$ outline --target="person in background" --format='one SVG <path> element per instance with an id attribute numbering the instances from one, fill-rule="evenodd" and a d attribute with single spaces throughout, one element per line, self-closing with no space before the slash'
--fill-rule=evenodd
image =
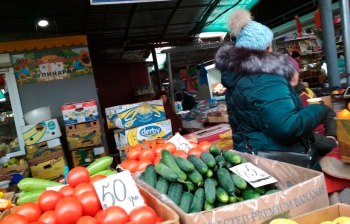
<path id="1" fill-rule="evenodd" d="M 197 103 L 195 99 L 195 95 L 190 94 L 189 91 L 188 93 L 184 87 L 182 90 L 182 107 L 185 112 L 185 110 L 189 110 L 193 109 L 193 108 Z"/>
<path id="2" fill-rule="evenodd" d="M 323 156 L 330 152 L 332 150 L 337 147 L 336 128 L 334 119 L 336 116 L 336 114 L 330 107 L 326 106 L 327 110 L 327 115 L 325 120 L 314 129 L 314 143 L 316 150 L 317 148 L 318 155 Z M 296 79 L 292 79 L 291 84 L 295 89 L 299 96 L 302 102 L 303 107 L 309 106 L 307 100 L 311 98 L 315 98 L 316 96 L 312 90 L 304 85 L 299 81 L 299 77 L 294 78 Z M 299 76 L 299 66 L 297 61 L 293 58 L 289 58 L 298 73 L 297 75 Z"/>
<path id="3" fill-rule="evenodd" d="M 159 91 L 156 96 L 156 99 L 160 99 L 163 100 L 164 108 L 166 116 L 166 119 L 170 119 L 171 121 L 172 131 L 174 135 L 178 132 L 182 131 L 182 124 L 180 119 L 175 112 L 172 104 L 170 99 L 165 91 Z"/>
<path id="4" fill-rule="evenodd" d="M 227 45 L 220 48 L 217 53 L 215 59 L 216 68 L 221 72 L 221 83 L 227 88 L 226 95 L 226 103 L 229 115 L 229 120 L 233 135 L 235 149 L 242 152 L 248 152 L 243 136 L 244 135 L 256 155 L 260 151 L 269 150 L 302 153 L 311 149 L 311 169 L 322 170 L 317 160 L 317 152 L 309 138 L 312 134 L 313 129 L 326 118 L 326 110 L 324 105 L 316 104 L 303 108 L 299 97 L 289 82 L 293 79 L 297 72 L 287 56 L 272 52 L 273 32 L 267 27 L 252 20 L 250 12 L 240 8 L 231 14 L 228 22 L 231 36 L 236 38 L 235 46 Z"/>

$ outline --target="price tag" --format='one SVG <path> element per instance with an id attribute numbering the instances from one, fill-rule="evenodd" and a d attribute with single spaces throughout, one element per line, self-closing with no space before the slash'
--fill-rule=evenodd
<path id="1" fill-rule="evenodd" d="M 191 143 L 190 143 L 184 138 L 179 134 L 176 134 L 176 135 L 169 139 L 167 142 L 170 142 L 174 144 L 177 148 L 177 150 L 182 150 L 186 152 L 188 152 L 192 147 Z"/>
<path id="2" fill-rule="evenodd" d="M 273 183 L 277 182 L 277 180 L 273 177 L 256 166 L 249 162 L 247 162 L 230 168 L 230 170 L 244 179 L 255 188 Z"/>
<path id="3" fill-rule="evenodd" d="M 126 170 L 117 174 L 108 176 L 108 177 L 98 181 L 94 182 L 93 184 L 98 196 L 103 209 L 105 209 L 111 206 L 118 206 L 123 207 L 125 211 L 129 214 L 131 210 L 137 207 L 144 206 L 144 201 L 129 171 Z"/>
<path id="4" fill-rule="evenodd" d="M 59 138 L 55 138 L 57 139 L 54 139 L 47 141 L 47 145 L 49 148 L 53 148 L 53 147 L 61 145 L 60 139 Z"/>
<path id="5" fill-rule="evenodd" d="M 94 154 L 97 155 L 99 155 L 105 153 L 104 148 L 105 147 L 97 147 L 92 150 L 94 150 Z"/>
<path id="6" fill-rule="evenodd" d="M 47 187 L 46 190 L 52 190 L 57 192 L 63 187 L 67 185 L 59 185 L 61 186 Z"/>
<path id="7" fill-rule="evenodd" d="M 77 122 L 80 123 L 86 122 L 85 116 L 78 116 L 77 118 Z"/>

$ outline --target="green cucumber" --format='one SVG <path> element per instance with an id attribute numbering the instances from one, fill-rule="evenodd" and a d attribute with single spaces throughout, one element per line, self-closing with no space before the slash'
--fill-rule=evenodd
<path id="1" fill-rule="evenodd" d="M 219 169 L 219 168 L 220 167 L 216 166 L 211 170 L 214 172 L 215 176 L 216 174 Z"/>
<path id="2" fill-rule="evenodd" d="M 192 203 L 189 209 L 189 213 L 192 213 L 201 212 L 203 208 L 205 199 L 204 190 L 203 188 L 198 188 L 195 193 L 193 199 Z"/>
<path id="3" fill-rule="evenodd" d="M 183 189 L 182 184 L 178 183 L 170 183 L 168 190 L 167 195 L 176 205 L 180 205 L 181 196 L 183 192 Z"/>
<path id="4" fill-rule="evenodd" d="M 229 200 L 229 196 L 227 192 L 221 187 L 217 187 L 216 190 L 216 196 L 217 200 L 223 203 L 227 203 Z"/>
<path id="5" fill-rule="evenodd" d="M 227 204 L 228 203 L 224 203 L 220 201 L 217 201 L 215 204 L 216 209 L 218 207 L 226 206 Z"/>
<path id="6" fill-rule="evenodd" d="M 110 167 L 113 161 L 113 157 L 109 156 L 105 156 L 96 160 L 92 163 L 86 167 L 90 175 L 90 176 L 103 170 L 105 170 Z"/>
<path id="7" fill-rule="evenodd" d="M 157 163 L 159 164 L 155 165 L 155 171 L 160 175 L 169 181 L 173 182 L 178 180 L 179 178 L 178 174 L 176 173 L 171 169 L 164 164 L 162 163 Z"/>
<path id="8" fill-rule="evenodd" d="M 114 170 L 106 169 L 107 170 L 103 170 L 96 173 L 90 176 L 91 177 L 93 177 L 97 175 L 105 175 L 105 176 L 118 173 L 118 172 Z"/>
<path id="9" fill-rule="evenodd" d="M 239 202 L 246 200 L 244 199 L 243 196 L 237 196 L 238 203 Z"/>
<path id="10" fill-rule="evenodd" d="M 200 173 L 203 175 L 207 173 L 208 167 L 201 159 L 194 155 L 189 155 L 187 159 L 194 164 L 195 167 L 198 171 Z"/>
<path id="11" fill-rule="evenodd" d="M 272 189 L 267 191 L 266 191 L 264 195 L 267 195 L 275 193 L 281 191 L 277 189 Z"/>
<path id="12" fill-rule="evenodd" d="M 180 180 L 184 180 L 183 181 L 187 179 L 187 177 L 186 173 L 181 170 L 177 164 L 172 154 L 167 150 L 163 150 L 161 156 L 162 154 L 162 158 L 164 161 L 165 165 L 171 169 L 178 175 Z"/>
<path id="13" fill-rule="evenodd" d="M 188 211 L 192 203 L 193 199 L 193 197 L 194 197 L 192 193 L 187 192 L 183 192 L 183 194 L 182 194 L 179 207 L 186 213 L 188 213 Z"/>
<path id="14" fill-rule="evenodd" d="M 208 169 L 205 175 L 208 179 L 209 178 L 212 177 L 214 173 L 213 172 L 212 170 Z"/>
<path id="15" fill-rule="evenodd" d="M 225 158 L 221 155 L 219 155 L 215 157 L 216 165 L 220 168 L 224 167 L 226 163 L 226 162 Z"/>
<path id="16" fill-rule="evenodd" d="M 200 159 L 210 168 L 211 168 L 215 167 L 216 163 L 215 159 L 212 154 L 211 154 L 207 152 L 203 152 L 202 154 L 201 152 Z"/>
<path id="17" fill-rule="evenodd" d="M 182 184 L 186 187 L 185 188 L 188 192 L 193 191 L 194 191 L 196 187 L 195 186 L 193 182 L 188 180 L 187 180 Z"/>
<path id="18" fill-rule="evenodd" d="M 227 160 L 224 166 L 224 168 L 229 169 L 233 167 L 235 165 L 230 162 L 228 161 Z"/>
<path id="19" fill-rule="evenodd" d="M 195 168 L 195 166 L 191 162 L 186 159 L 182 158 L 183 157 L 174 156 L 174 158 L 176 162 L 180 169 L 184 171 L 185 172 L 193 172 Z"/>
<path id="20" fill-rule="evenodd" d="M 141 180 L 143 180 L 152 187 L 154 188 L 156 187 L 157 179 L 157 174 L 155 170 L 155 165 L 151 164 L 148 164 L 146 168 L 144 172 L 143 171 L 144 175 L 144 179 Z"/>
<path id="21" fill-rule="evenodd" d="M 242 195 L 244 199 L 248 200 L 250 199 L 254 199 L 260 197 L 261 195 L 257 192 L 251 189 L 247 189 L 243 191 Z"/>
<path id="22" fill-rule="evenodd" d="M 155 189 L 161 193 L 162 194 L 166 194 L 168 190 L 169 184 L 168 180 L 162 177 L 160 177 L 157 182 L 156 185 Z"/>
<path id="23" fill-rule="evenodd" d="M 247 161 L 244 157 L 240 156 L 241 158 L 241 165 L 243 163 L 247 163 Z"/>
<path id="24" fill-rule="evenodd" d="M 213 145 L 209 148 L 209 152 L 214 156 L 221 155 L 222 151 L 221 150 L 218 146 L 214 145 Z"/>
<path id="25" fill-rule="evenodd" d="M 242 192 L 243 191 L 239 188 L 235 186 L 235 195 L 240 195 Z"/>
<path id="26" fill-rule="evenodd" d="M 228 202 L 229 204 L 236 203 L 238 200 L 236 196 L 230 195 L 229 198 Z"/>
<path id="27" fill-rule="evenodd" d="M 212 178 L 212 179 L 214 182 L 215 187 L 219 186 L 218 185 L 218 181 L 217 180 Z"/>
<path id="28" fill-rule="evenodd" d="M 199 185 L 203 182 L 203 178 L 201 174 L 195 169 L 193 172 L 189 173 L 188 174 L 189 179 L 194 183 L 198 185 Z"/>
<path id="29" fill-rule="evenodd" d="M 33 190 L 35 191 L 25 192 L 21 192 L 19 196 L 19 198 L 17 202 L 20 205 L 27 202 L 33 202 L 37 201 L 40 195 L 44 192 L 46 191 L 44 190 Z"/>
<path id="30" fill-rule="evenodd" d="M 230 194 L 236 193 L 235 192 L 235 186 L 230 174 L 228 170 L 224 168 L 220 168 L 217 174 L 217 175 L 219 183 L 225 190 L 226 191 Z"/>
<path id="31" fill-rule="evenodd" d="M 209 204 L 213 204 L 215 202 L 216 196 L 216 190 L 214 180 L 210 178 L 207 178 L 204 183 L 205 198 L 206 200 Z"/>
<path id="32" fill-rule="evenodd" d="M 231 151 L 227 150 L 228 151 L 224 151 L 222 154 L 226 161 L 230 161 L 229 162 L 235 165 L 237 165 L 241 163 L 241 157 L 237 154 Z"/>
<path id="33" fill-rule="evenodd" d="M 231 177 L 233 181 L 235 186 L 240 189 L 246 189 L 247 187 L 247 183 L 243 178 L 238 175 L 234 173 L 231 173 Z"/>
<path id="34" fill-rule="evenodd" d="M 214 208 L 213 204 L 211 204 L 206 201 L 204 203 L 204 209 L 203 207 L 204 211 L 208 211 L 214 209 Z"/>
<path id="35" fill-rule="evenodd" d="M 18 184 L 19 189 L 23 191 L 27 191 L 27 192 L 39 190 L 46 190 L 47 187 L 50 187 L 61 186 L 62 184 L 58 182 L 47 180 L 36 178 L 23 178 Z"/>
<path id="36" fill-rule="evenodd" d="M 252 189 L 257 192 L 261 195 L 263 195 L 265 192 L 265 187 L 263 186 L 255 188 Z"/>

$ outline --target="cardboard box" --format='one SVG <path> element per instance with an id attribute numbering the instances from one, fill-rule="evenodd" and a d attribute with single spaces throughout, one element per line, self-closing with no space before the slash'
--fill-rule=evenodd
<path id="1" fill-rule="evenodd" d="M 16 167 L 1 168 L 0 171 L 0 175 L 2 175 L 12 173 L 20 173 L 26 170 L 28 170 L 28 165 L 29 164 L 25 163 L 24 164 L 16 166 Z"/>
<path id="2" fill-rule="evenodd" d="M 68 148 L 71 150 L 74 149 L 90 147 L 101 145 L 102 141 L 101 136 L 102 135 L 101 130 L 99 124 L 97 127 L 97 125 L 92 127 L 83 129 L 73 129 L 68 131 L 68 129 L 66 132 L 68 144 Z"/>
<path id="3" fill-rule="evenodd" d="M 62 106 L 61 107 L 62 112 L 65 125 L 75 124 L 87 122 L 100 119 L 99 118 L 99 116 L 96 102 L 93 100 L 88 100 L 88 101 L 69 103 Z"/>
<path id="4" fill-rule="evenodd" d="M 218 224 L 229 223 L 260 224 L 273 219 L 283 214 L 284 216 L 293 217 L 321 208 L 329 206 L 329 201 L 324 177 L 323 173 L 303 168 L 289 164 L 270 160 L 248 154 L 236 152 L 241 156 L 245 157 L 247 161 L 255 165 L 271 175 L 278 180 L 278 188 L 282 190 L 273 194 L 262 196 L 258 198 L 232 204 L 207 211 L 203 211 L 199 213 L 186 214 L 174 203 L 168 198 L 151 187 L 138 178 L 140 174 L 134 176 L 137 183 L 154 196 L 170 207 L 179 215 L 181 224 L 190 224 L 188 223 L 204 224 L 213 223 Z"/>
<path id="5" fill-rule="evenodd" d="M 320 97 L 323 101 L 325 105 L 326 105 L 333 109 L 333 105 L 331 96 L 322 96 L 324 97 Z"/>
<path id="6" fill-rule="evenodd" d="M 61 135 L 60 127 L 59 127 L 57 119 L 53 119 L 45 121 L 44 121 L 38 124 L 32 125 L 28 125 L 21 127 L 22 133 L 25 143 L 25 145 L 33 145 L 33 144 L 42 142 L 57 138 L 59 138 Z"/>
<path id="7" fill-rule="evenodd" d="M 336 126 L 336 130 L 337 138 L 339 142 L 339 147 L 342 161 L 345 162 L 350 163 L 350 129 L 348 128 L 350 125 L 350 119 L 342 118 L 335 118 Z"/>
<path id="8" fill-rule="evenodd" d="M 209 117 L 208 115 L 208 119 L 210 123 L 227 123 L 229 120 L 228 115 L 224 115 L 220 117 L 216 116 L 214 117 Z"/>
<path id="9" fill-rule="evenodd" d="M 123 105 L 113 107 L 105 108 L 105 112 L 107 121 L 107 125 L 108 129 L 112 129 L 116 128 L 127 129 L 145 125 L 150 124 L 156 122 L 164 121 L 166 118 L 163 104 L 162 100 L 156 100 L 152 101 L 142 102 L 139 103 Z"/>
<path id="10" fill-rule="evenodd" d="M 76 124 L 65 125 L 65 130 L 68 131 L 80 129 L 93 128 L 100 128 L 100 124 L 99 120 L 95 120 L 93 121 L 87 122 Z"/>
<path id="11" fill-rule="evenodd" d="M 306 223 L 320 223 L 326 221 L 332 221 L 337 218 L 341 216 L 345 216 L 350 217 L 350 212 L 349 214 L 350 209 L 350 205 L 346 204 L 339 203 L 328 207 L 313 211 L 293 218 L 292 220 L 296 221 L 296 222 L 301 224 Z"/>
<path id="12" fill-rule="evenodd" d="M 65 160 L 65 155 L 61 156 L 44 161 L 40 160 L 43 162 L 36 163 L 37 161 L 35 163 L 31 163 L 30 168 L 31 173 L 34 178 L 46 179 L 49 180 L 54 179 L 60 176 L 63 176 L 64 174 L 65 167 L 67 164 Z"/>
<path id="13" fill-rule="evenodd" d="M 165 120 L 167 121 L 163 121 L 150 124 L 139 127 L 134 128 L 125 130 L 121 129 L 114 130 L 114 135 L 117 147 L 120 150 L 124 150 L 129 146 L 134 146 L 139 143 L 142 143 L 142 140 L 149 140 L 147 141 L 153 140 L 159 138 L 166 138 L 172 135 L 171 121 L 169 120 Z"/>
<path id="14" fill-rule="evenodd" d="M 39 157 L 44 157 L 52 153 L 57 151 L 62 150 L 62 146 L 59 138 L 58 138 L 56 139 L 55 139 L 43 142 L 32 144 L 34 145 L 25 146 L 26 152 L 26 158 L 30 160 L 31 159 Z"/>
<path id="15" fill-rule="evenodd" d="M 106 152 L 103 146 L 101 146 L 99 147 L 92 148 L 73 150 L 75 151 L 71 151 L 72 159 L 74 167 L 79 166 L 85 166 L 90 164 L 97 159 L 102 157 L 106 155 Z"/>

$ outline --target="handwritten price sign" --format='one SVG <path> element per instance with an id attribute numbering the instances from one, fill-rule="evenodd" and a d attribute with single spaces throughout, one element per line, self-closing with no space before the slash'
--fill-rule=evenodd
<path id="1" fill-rule="evenodd" d="M 174 144 L 177 148 L 177 150 L 182 150 L 186 152 L 188 152 L 192 147 L 192 145 L 184 138 L 179 134 L 176 134 L 176 135 L 169 139 L 167 142 L 170 142 Z"/>
<path id="2" fill-rule="evenodd" d="M 107 177 L 107 178 L 97 181 L 93 184 L 98 196 L 103 209 L 105 209 L 111 206 L 119 206 L 123 208 L 129 214 L 131 210 L 137 207 L 144 206 L 144 201 L 129 171 L 125 170 L 123 172 L 113 175 Z"/>
<path id="3" fill-rule="evenodd" d="M 255 188 L 273 183 L 277 182 L 277 180 L 273 177 L 256 166 L 249 162 L 247 162 L 230 168 L 230 170 L 244 179 Z"/>

